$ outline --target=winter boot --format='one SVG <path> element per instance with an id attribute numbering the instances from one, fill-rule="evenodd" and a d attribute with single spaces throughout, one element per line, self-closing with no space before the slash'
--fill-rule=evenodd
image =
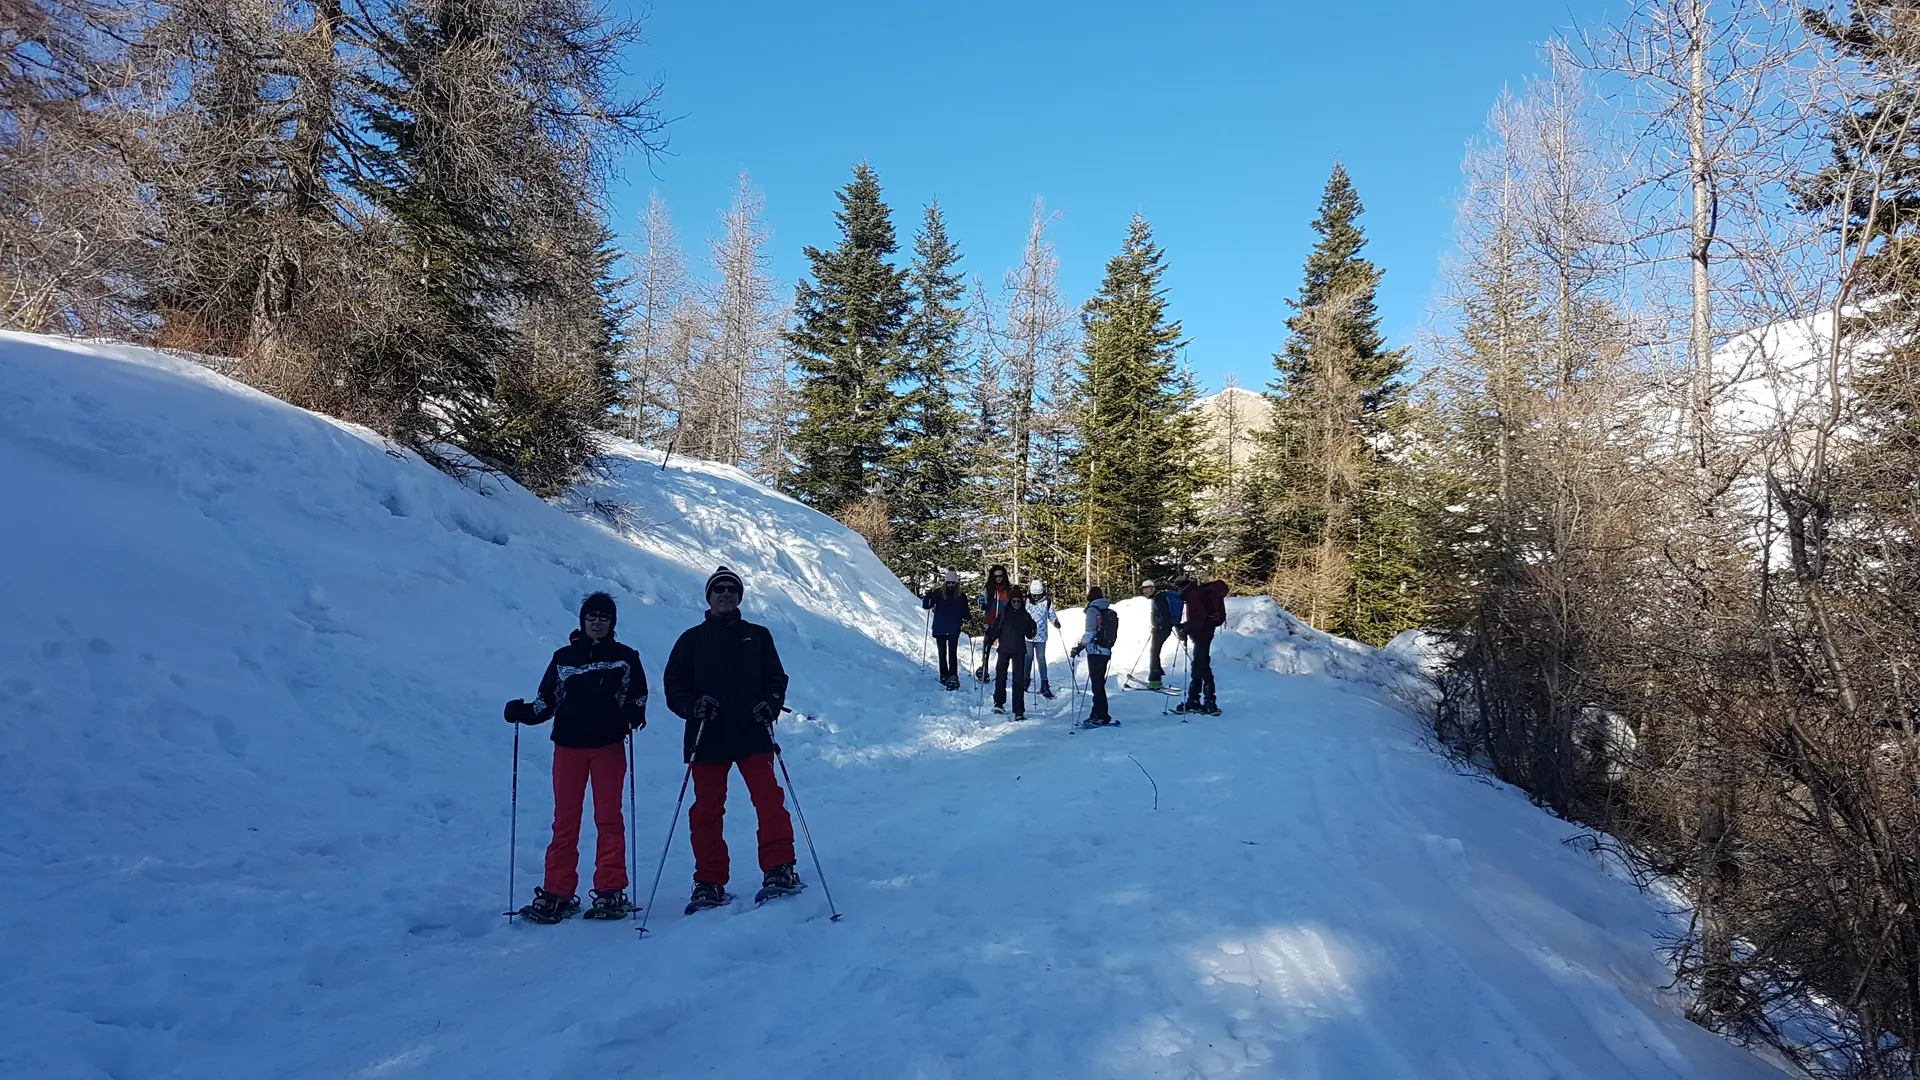
<path id="1" fill-rule="evenodd" d="M 1176 714 L 1199 714 L 1205 711 L 1197 702 L 1183 701 L 1173 707 L 1172 712 Z"/>
<path id="2" fill-rule="evenodd" d="M 989 681 L 986 666 L 983 665 L 975 671 L 974 675 L 976 680 L 983 683 Z"/>
<path id="3" fill-rule="evenodd" d="M 556 924 L 579 913 L 582 907 L 575 896 L 561 897 L 536 886 L 533 901 L 520 910 L 519 914 L 533 922 L 547 925 Z"/>
<path id="4" fill-rule="evenodd" d="M 1005 714 L 1006 710 L 1002 704 L 996 703 L 993 707 L 993 712 L 996 714 Z"/>
<path id="5" fill-rule="evenodd" d="M 1026 716 L 1024 712 L 1016 712 L 1012 714 L 1012 720 L 1017 722 L 1026 720 Z"/>
<path id="6" fill-rule="evenodd" d="M 615 920 L 628 918 L 635 908 L 629 901 L 624 889 L 600 890 L 591 890 L 592 904 L 582 917 L 589 919 Z"/>
<path id="7" fill-rule="evenodd" d="M 1162 689 L 1162 679 L 1154 678 L 1147 681 L 1147 689 L 1158 692 Z"/>
<path id="8" fill-rule="evenodd" d="M 684 912 L 689 915 L 701 910 L 725 905 L 735 898 L 724 890 L 723 886 L 712 883 L 695 881 L 690 900 Z"/>
<path id="9" fill-rule="evenodd" d="M 1040 695 L 1044 698 L 1051 700 L 1055 696 L 1049 684 L 1043 683 L 1040 688 Z"/>
<path id="10" fill-rule="evenodd" d="M 762 888 L 756 893 L 755 904 L 762 903 L 770 899 L 800 892 L 805 888 L 805 884 L 799 879 L 792 864 L 787 864 L 765 871 Z"/>
<path id="11" fill-rule="evenodd" d="M 1082 728 L 1096 728 L 1110 726 L 1118 726 L 1118 722 L 1109 717 L 1102 717 L 1090 716 L 1079 725 Z"/>
<path id="12" fill-rule="evenodd" d="M 1221 711 L 1217 704 L 1209 701 L 1200 711 L 1210 716 L 1216 717 L 1222 715 Z"/>

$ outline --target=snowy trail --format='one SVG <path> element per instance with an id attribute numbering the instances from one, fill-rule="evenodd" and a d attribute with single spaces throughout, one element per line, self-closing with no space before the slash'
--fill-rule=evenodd
<path id="1" fill-rule="evenodd" d="M 731 470 L 616 446 L 614 471 L 587 494 L 632 505 L 640 519 L 617 528 L 571 516 L 512 487 L 459 485 L 358 430 L 299 412 L 184 363 L 139 350 L 0 334 L 0 526 L 0 880 L 0 1078 L 630 1077 L 1397 1077 L 1722 1078 L 1779 1076 L 1773 1066 L 1683 1021 L 1655 949 L 1667 922 L 1649 900 L 1561 841 L 1573 832 L 1511 790 L 1457 774 L 1425 748 L 1405 701 L 1420 690 L 1409 656 L 1326 637 L 1263 601 L 1236 601 L 1215 651 L 1225 716 L 1180 723 L 1157 694 L 1112 691 L 1119 728 L 1069 733 L 1064 652 L 1080 614 L 1051 643 L 1057 699 L 1019 726 L 933 687 L 917 605 L 848 531 Z M 509 740 L 498 703 L 528 691 L 584 591 L 608 587 L 622 602 L 621 630 L 657 676 L 671 638 L 698 617 L 697 583 L 722 558 L 748 577 L 747 615 L 773 627 L 795 683 L 782 741 L 845 921 L 830 924 L 819 882 L 798 898 L 681 917 L 692 861 L 681 822 L 646 941 L 627 923 L 506 923 Z M 639 740 L 636 892 L 648 886 L 681 776 L 678 721 L 657 709 Z M 517 904 L 537 882 L 551 804 L 545 729 L 522 736 Z M 756 885 L 750 803 L 736 781 L 728 814 L 737 893 Z M 1143 603 L 1124 600 L 1114 686 L 1141 649 Z"/>

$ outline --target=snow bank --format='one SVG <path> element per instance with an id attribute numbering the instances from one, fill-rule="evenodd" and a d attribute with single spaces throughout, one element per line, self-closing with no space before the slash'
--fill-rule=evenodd
<path id="1" fill-rule="evenodd" d="M 1041 1077 L 1420 1076 L 1739 1078 L 1774 1075 L 1767 1065 L 1681 1020 L 1651 935 L 1667 926 L 1644 898 L 1561 843 L 1569 830 L 1511 790 L 1457 776 L 1420 745 L 1420 725 L 1395 698 L 1420 677 L 1418 642 L 1376 651 L 1309 630 L 1265 600 L 1235 601 L 1215 651 L 1225 717 L 1176 721 L 1161 694 L 1114 692 L 1115 729 L 1074 733 L 1071 694 L 1034 702 L 1025 725 L 994 717 L 979 686 L 943 693 L 921 660 L 925 624 L 917 605 L 848 531 L 730 470 L 616 445 L 608 474 L 559 508 L 495 480 L 453 481 L 359 429 L 287 407 L 193 364 L 135 349 L 0 334 L 0 873 L 11 888 L 0 922 L 0 1075 L 42 1078 L 379 1077 Z M 625 923 L 506 924 L 511 730 L 499 720 L 502 700 L 528 694 L 587 590 L 609 589 L 655 680 L 672 638 L 699 616 L 703 578 L 723 560 L 746 577 L 748 615 L 775 628 L 799 711 L 780 738 L 845 921 L 830 924 L 821 883 L 795 900 L 679 916 L 692 865 L 683 826 L 668 857 L 654 934 L 642 942 Z M 636 742 L 642 895 L 682 777 L 677 722 L 658 708 Z M 537 880 L 550 805 L 544 728 L 521 740 L 517 903 Z M 736 783 L 730 813 L 736 887 L 754 882 L 751 811 Z M 1115 675 L 1131 668 L 1147 635 L 1144 601 L 1124 600 Z M 1051 648 L 1056 688 L 1081 623 L 1071 610 Z"/>

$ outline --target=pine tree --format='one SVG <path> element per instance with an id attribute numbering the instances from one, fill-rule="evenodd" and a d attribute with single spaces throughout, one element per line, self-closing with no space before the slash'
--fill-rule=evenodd
<path id="1" fill-rule="evenodd" d="M 966 347 L 966 283 L 956 268 L 962 255 L 948 236 L 938 202 L 927 205 L 906 282 L 914 307 L 904 328 L 901 373 L 905 390 L 901 403 L 903 415 L 896 442 L 886 462 L 885 481 L 896 546 L 896 574 L 911 584 L 930 583 L 968 532 L 978 527 L 965 513 L 969 459 L 965 418 L 954 399 Z"/>
<path id="2" fill-rule="evenodd" d="M 1358 222 L 1363 207 L 1346 171 L 1336 162 L 1312 227 L 1320 237 L 1308 258 L 1284 349 L 1274 357 L 1275 377 L 1268 390 L 1275 411 L 1260 436 L 1253 493 L 1258 507 L 1246 545 L 1254 573 L 1265 573 L 1275 598 L 1317 627 L 1377 644 L 1418 623 L 1421 600 L 1417 577 L 1418 535 L 1404 497 L 1406 486 L 1391 456 L 1407 424 L 1402 351 L 1386 349 L 1374 298 L 1382 273 L 1359 253 L 1367 242 Z"/>
<path id="3" fill-rule="evenodd" d="M 1188 411 L 1193 403 L 1193 384 L 1182 377 L 1177 357 L 1182 331 L 1179 323 L 1167 320 L 1163 255 L 1144 216 L 1134 215 L 1121 253 L 1109 260 L 1101 289 L 1084 307 L 1081 380 L 1086 396 L 1075 465 L 1082 497 L 1084 574 L 1089 583 L 1130 592 L 1141 576 L 1164 576 L 1173 569 L 1174 530 L 1188 511 L 1180 502 L 1193 493 L 1191 469 L 1199 434 Z"/>
<path id="4" fill-rule="evenodd" d="M 806 247 L 812 278 L 796 285 L 795 324 L 788 334 L 799 375 L 797 391 L 798 419 L 788 447 L 796 464 L 788 484 L 799 498 L 823 512 L 838 515 L 854 504 L 879 493 L 882 467 L 900 422 L 901 406 L 894 390 L 911 303 L 903 272 L 888 262 L 897 249 L 894 229 L 874 170 L 864 162 L 854 168 L 854 178 L 838 194 L 841 206 L 835 215 L 842 239 L 832 251 Z"/>

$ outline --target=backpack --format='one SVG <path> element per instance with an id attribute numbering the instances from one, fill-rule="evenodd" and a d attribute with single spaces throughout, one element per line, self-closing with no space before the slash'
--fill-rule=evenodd
<path id="1" fill-rule="evenodd" d="M 1119 629 L 1119 621 L 1117 613 L 1110 607 L 1103 607 L 1100 611 L 1098 624 L 1095 636 L 1095 643 L 1098 647 L 1110 649 L 1116 642 Z"/>
<path id="2" fill-rule="evenodd" d="M 1209 582 L 1205 587 L 1207 603 L 1205 610 L 1207 625 L 1211 627 L 1221 627 L 1226 621 L 1226 613 L 1224 599 L 1229 589 L 1224 581 Z"/>

